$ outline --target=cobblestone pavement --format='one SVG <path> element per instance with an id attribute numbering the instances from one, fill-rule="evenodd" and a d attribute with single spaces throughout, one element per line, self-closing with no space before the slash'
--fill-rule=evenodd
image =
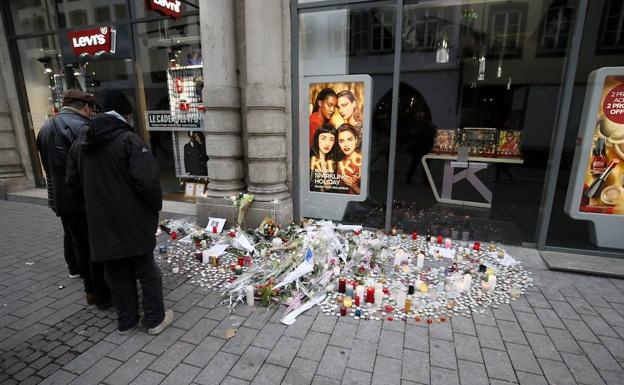
<path id="1" fill-rule="evenodd" d="M 175 323 L 158 337 L 152 337 L 141 331 L 129 336 L 118 336 L 113 313 L 86 305 L 79 280 L 69 280 L 63 258 L 60 221 L 46 207 L 0 200 L 0 384 L 200 384 L 370 384 L 547 384 L 624 384 L 624 281 L 546 270 L 536 250 L 509 248 L 533 274 L 537 285 L 521 299 L 473 318 L 456 317 L 446 323 L 356 321 L 350 318 L 329 317 L 313 309 L 301 316 L 293 326 L 287 327 L 279 323 L 280 311 L 240 306 L 235 314 L 229 314 L 226 307 L 219 305 L 220 295 L 165 275 L 166 304 L 176 312 Z M 235 337 L 226 340 L 225 330 L 237 329 Z"/>

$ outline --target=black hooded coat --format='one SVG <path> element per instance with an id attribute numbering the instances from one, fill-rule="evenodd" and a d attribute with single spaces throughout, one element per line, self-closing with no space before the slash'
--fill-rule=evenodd
<path id="1" fill-rule="evenodd" d="M 153 251 L 156 243 L 155 234 L 158 224 L 158 213 L 162 207 L 162 193 L 159 176 L 159 166 L 144 142 L 127 123 L 110 114 L 101 114 L 93 119 L 89 129 L 82 131 L 70 150 L 67 168 L 67 183 L 72 194 L 83 199 L 87 217 L 91 254 L 94 261 L 102 262 L 143 255 Z"/>

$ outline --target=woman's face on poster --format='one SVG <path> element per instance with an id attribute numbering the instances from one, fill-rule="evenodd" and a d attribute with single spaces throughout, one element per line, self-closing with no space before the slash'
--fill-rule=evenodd
<path id="1" fill-rule="evenodd" d="M 333 115 L 335 111 L 336 101 L 336 97 L 332 96 L 328 96 L 326 99 L 319 101 L 319 109 L 323 117 L 328 121 L 330 120 Z"/>
<path id="2" fill-rule="evenodd" d="M 319 147 L 319 151 L 324 154 L 328 154 L 330 152 L 334 145 L 335 141 L 335 137 L 333 134 L 329 133 L 321 133 L 319 136 L 318 141 Z"/>
<path id="3" fill-rule="evenodd" d="M 354 151 L 356 147 L 356 138 L 350 130 L 348 131 L 344 131 L 340 132 L 338 136 L 338 140 L 339 146 L 342 152 L 347 156 L 351 155 Z"/>
<path id="4" fill-rule="evenodd" d="M 343 120 L 347 121 L 352 117 L 354 110 L 356 106 L 356 102 L 351 102 L 349 98 L 346 96 L 341 96 L 338 100 L 338 111 L 343 119 Z"/>

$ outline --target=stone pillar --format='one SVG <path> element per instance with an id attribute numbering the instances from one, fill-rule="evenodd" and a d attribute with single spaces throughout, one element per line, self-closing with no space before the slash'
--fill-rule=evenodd
<path id="1" fill-rule="evenodd" d="M 203 101 L 206 111 L 204 121 L 208 162 L 208 175 L 211 180 L 207 187 L 206 195 L 210 197 L 221 198 L 239 193 L 244 190 L 243 151 L 241 134 L 240 95 L 237 72 L 234 3 L 230 0 L 203 0 L 200 7 L 200 18 L 204 80 Z"/>
<path id="2" fill-rule="evenodd" d="M 257 203 L 251 209 L 260 213 L 250 213 L 250 222 L 255 222 L 255 216 L 269 215 L 270 210 L 275 209 L 278 222 L 285 223 L 292 221 L 292 202 L 290 188 L 288 184 L 287 153 L 288 146 L 286 132 L 291 125 L 287 123 L 284 73 L 291 72 L 285 68 L 283 46 L 283 23 L 290 21 L 282 18 L 282 0 L 245 0 L 245 43 L 246 81 L 245 94 L 247 161 L 247 173 L 248 191 L 255 195 Z"/>
<path id="3" fill-rule="evenodd" d="M 209 216 L 225 218 L 232 224 L 236 224 L 236 211 L 229 200 L 223 198 L 244 192 L 245 188 L 243 162 L 243 146 L 241 130 L 241 100 L 239 82 L 237 73 L 236 32 L 234 2 L 230 0 L 202 0 L 200 10 L 201 45 L 202 49 L 204 85 L 203 94 L 203 102 L 206 109 L 204 121 L 207 154 L 209 158 L 208 165 L 208 175 L 210 179 L 206 192 L 207 198 L 197 198 L 196 217 L 199 225 L 204 225 Z"/>

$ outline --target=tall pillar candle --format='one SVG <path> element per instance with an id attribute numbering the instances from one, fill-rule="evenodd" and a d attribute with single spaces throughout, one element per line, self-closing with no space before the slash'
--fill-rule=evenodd
<path id="1" fill-rule="evenodd" d="M 424 265 L 424 258 L 425 258 L 424 254 L 420 253 L 419 253 L 417 257 L 417 267 L 418 269 L 422 269 Z"/>
<path id="2" fill-rule="evenodd" d="M 377 286 L 375 289 L 374 294 L 374 302 L 376 306 L 381 306 L 383 298 L 383 289 L 381 286 Z"/>
<path id="3" fill-rule="evenodd" d="M 246 301 L 248 306 L 254 306 L 254 300 L 255 302 L 254 293 L 254 288 L 252 285 L 248 285 L 246 288 Z"/>
<path id="4" fill-rule="evenodd" d="M 406 296 L 406 292 L 404 289 L 400 289 L 398 293 L 396 303 L 398 308 L 400 309 L 404 307 L 405 305 Z"/>
<path id="5" fill-rule="evenodd" d="M 345 288 L 345 292 L 346 296 L 353 298 L 354 296 L 354 291 L 353 286 L 351 283 L 347 283 Z"/>
<path id="6" fill-rule="evenodd" d="M 365 299 L 365 287 L 362 285 L 358 285 L 355 290 L 356 296 L 357 297 L 359 297 L 360 301 L 364 301 Z"/>

